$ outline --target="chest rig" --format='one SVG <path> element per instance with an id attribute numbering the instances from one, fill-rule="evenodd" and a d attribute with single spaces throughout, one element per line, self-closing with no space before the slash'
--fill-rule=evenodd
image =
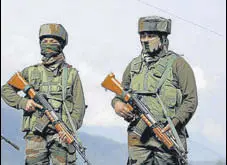
<path id="1" fill-rule="evenodd" d="M 62 98 L 63 88 L 62 80 L 63 76 L 62 73 L 56 76 L 51 72 L 47 70 L 46 69 L 43 65 L 33 66 L 29 71 L 28 77 L 29 79 L 29 83 L 35 87 L 33 88 L 41 94 L 43 94 L 56 112 L 60 112 L 62 108 L 63 96 Z M 66 98 L 65 99 L 69 101 L 72 101 L 72 85 L 75 74 L 76 73 L 73 74 L 70 69 L 71 68 L 67 68 L 69 69 L 68 73 L 69 72 L 66 86 L 65 87 Z"/>
<path id="2" fill-rule="evenodd" d="M 156 120 L 164 123 L 166 122 L 166 118 L 161 105 L 157 97 L 156 98 L 156 93 L 158 93 L 165 106 L 167 110 L 167 116 L 172 117 L 175 115 L 177 108 L 181 103 L 182 99 L 181 91 L 176 86 L 177 83 L 173 76 L 172 69 L 172 65 L 179 55 L 178 55 L 171 51 L 169 51 L 166 56 L 162 57 L 156 62 L 149 65 L 148 66 L 144 63 L 141 55 L 134 59 L 131 64 L 131 68 L 130 72 L 131 78 L 130 88 L 136 93 L 142 96 L 142 100 L 150 109 L 152 114 Z M 138 134 L 141 135 L 147 126 L 143 121 L 144 120 L 139 120 L 137 124 L 133 126 L 133 130 Z"/>
<path id="3" fill-rule="evenodd" d="M 50 71 L 47 70 L 44 66 L 40 64 L 41 65 L 37 65 L 29 67 L 28 72 L 28 80 L 29 84 L 33 86 L 36 91 L 43 95 L 48 101 L 55 111 L 63 121 L 63 122 L 68 123 L 68 118 L 66 112 L 66 108 L 68 109 L 69 113 L 72 113 L 73 107 L 73 94 L 72 96 L 73 89 L 73 85 L 75 81 L 77 73 L 76 69 L 72 68 L 67 64 L 66 63 L 59 75 L 55 75 Z M 39 118 L 42 114 L 35 110 L 34 114 L 30 115 L 24 115 L 25 119 L 27 116 L 27 122 L 23 123 L 23 127 L 29 130 L 33 130 L 36 123 L 37 118 Z M 67 67 L 67 75 L 68 76 L 64 77 L 63 72 L 64 67 Z M 64 107 L 63 105 L 63 101 L 65 105 Z M 64 78 L 68 80 L 63 80 Z M 70 124 L 69 127 L 71 127 Z"/>

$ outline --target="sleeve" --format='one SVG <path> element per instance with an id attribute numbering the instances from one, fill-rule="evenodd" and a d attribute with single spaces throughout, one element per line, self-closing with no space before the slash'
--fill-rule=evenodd
<path id="1" fill-rule="evenodd" d="M 86 108 L 84 95 L 82 85 L 78 72 L 77 73 L 74 84 L 73 85 L 73 110 L 71 116 L 73 120 L 74 124 L 76 124 L 77 129 L 79 129 L 81 126 L 83 122 L 83 119 L 85 114 L 85 110 Z"/>
<path id="2" fill-rule="evenodd" d="M 124 89 L 128 90 L 130 88 L 131 78 L 130 74 L 131 66 L 131 62 L 127 67 L 125 71 L 124 72 L 122 79 L 122 83 L 121 84 Z M 116 95 L 112 100 L 111 104 L 114 109 L 114 106 L 117 101 L 121 101 L 124 102 L 122 97 L 120 95 Z"/>
<path id="3" fill-rule="evenodd" d="M 175 116 L 173 118 L 177 124 L 179 121 L 182 125 L 186 125 L 191 118 L 195 112 L 198 104 L 197 90 L 196 83 L 193 71 L 191 67 L 184 59 L 180 57 L 176 61 L 173 65 L 173 76 L 177 79 L 178 83 L 179 84 L 177 84 L 180 89 L 182 93 L 182 102 L 180 106 L 179 106 Z"/>
<path id="4" fill-rule="evenodd" d="M 6 102 L 5 103 L 11 107 L 18 109 L 25 109 L 26 105 L 28 99 L 20 96 L 20 95 L 17 94 L 18 90 L 7 83 L 3 85 L 1 89 L 1 95 L 2 99 Z M 28 77 L 28 68 L 25 68 L 22 72 L 22 75 L 27 81 Z"/>

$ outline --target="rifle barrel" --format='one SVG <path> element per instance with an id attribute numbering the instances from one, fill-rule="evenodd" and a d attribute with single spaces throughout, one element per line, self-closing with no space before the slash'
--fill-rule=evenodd
<path id="1" fill-rule="evenodd" d="M 13 143 L 9 140 L 3 136 L 1 134 L 1 141 L 3 138 L 3 140 L 15 148 L 15 149 L 19 150 L 19 147 L 15 144 Z"/>

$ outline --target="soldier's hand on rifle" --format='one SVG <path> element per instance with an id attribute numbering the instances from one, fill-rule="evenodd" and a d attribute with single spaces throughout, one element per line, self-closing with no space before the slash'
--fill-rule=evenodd
<path id="1" fill-rule="evenodd" d="M 64 141 L 62 142 L 67 142 L 67 140 L 66 133 L 62 131 L 58 132 L 58 133 L 60 140 Z"/>
<path id="2" fill-rule="evenodd" d="M 120 101 L 117 101 L 114 106 L 116 114 L 117 114 L 122 117 L 126 119 L 127 118 L 133 118 L 133 114 L 132 113 L 127 106 L 128 105 Z"/>
<path id="3" fill-rule="evenodd" d="M 168 124 L 162 129 L 162 133 L 164 133 L 168 131 L 172 132 L 171 131 L 171 128 L 169 124 Z M 179 122 L 179 120 L 175 118 L 174 117 L 172 121 L 174 125 L 176 128 L 176 126 Z"/>
<path id="4" fill-rule="evenodd" d="M 35 111 L 35 109 L 36 107 L 42 109 L 43 107 L 35 102 L 34 100 L 30 99 L 29 99 L 26 104 L 25 110 L 29 112 L 34 111 Z"/>
<path id="5" fill-rule="evenodd" d="M 171 129 L 169 124 L 168 124 L 162 129 L 162 133 L 164 133 L 168 131 L 170 131 L 170 129 Z"/>

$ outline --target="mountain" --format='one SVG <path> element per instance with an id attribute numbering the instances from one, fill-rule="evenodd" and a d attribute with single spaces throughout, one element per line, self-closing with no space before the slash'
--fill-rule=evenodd
<path id="1" fill-rule="evenodd" d="M 83 145 L 87 147 L 86 153 L 90 161 L 95 165 L 122 165 L 126 164 L 127 160 L 127 146 L 128 145 L 117 142 L 116 142 L 110 139 L 105 138 L 100 136 L 92 136 L 88 134 L 84 133 L 80 133 L 80 139 L 84 140 L 83 141 Z M 77 161 L 80 162 L 82 161 Z"/>
<path id="2" fill-rule="evenodd" d="M 86 151 L 86 155 L 89 161 L 94 165 L 106 165 L 108 161 L 108 165 L 121 165 L 126 164 L 127 160 L 127 145 L 116 142 L 110 139 L 104 138 L 105 137 L 92 136 L 88 134 L 84 133 L 80 133 L 80 139 L 82 139 L 83 145 L 87 148 Z M 2 141 L 1 150 L 1 164 L 4 165 L 20 165 L 24 164 L 24 159 L 25 157 L 24 152 L 25 146 L 24 142 L 16 140 L 12 141 L 20 147 L 20 151 L 19 152 L 12 147 L 8 144 Z M 81 158 L 79 154 L 77 154 L 78 161 L 77 159 L 78 165 L 83 164 L 83 160 Z"/>

